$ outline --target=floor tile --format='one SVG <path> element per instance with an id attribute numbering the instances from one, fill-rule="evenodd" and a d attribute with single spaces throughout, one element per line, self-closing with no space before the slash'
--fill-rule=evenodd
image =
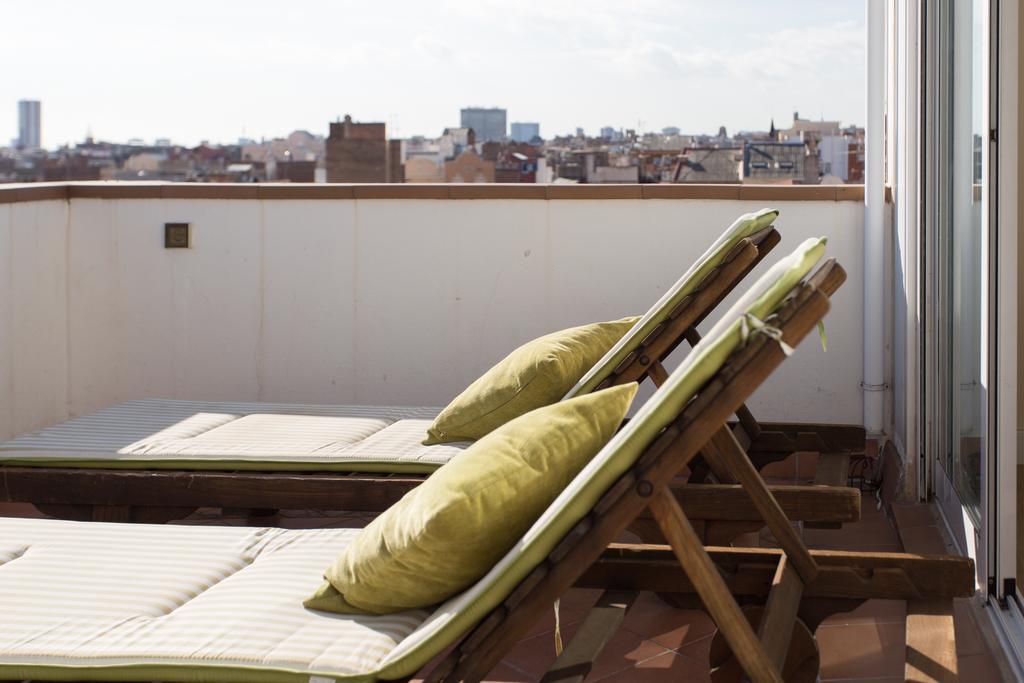
<path id="1" fill-rule="evenodd" d="M 821 626 L 839 626 L 861 624 L 892 623 L 905 623 L 906 615 L 906 602 L 902 600 L 868 600 L 854 610 L 833 615 L 827 618 L 822 622 Z"/>
<path id="2" fill-rule="evenodd" d="M 918 554 L 949 554 L 949 548 L 937 526 L 920 526 L 899 530 L 902 544 L 906 552 Z"/>
<path id="3" fill-rule="evenodd" d="M 654 594 L 645 592 L 639 598 L 624 620 L 622 628 L 669 649 L 677 650 L 713 634 L 716 629 L 710 618 L 702 611 L 678 609 L 667 604 Z"/>
<path id="4" fill-rule="evenodd" d="M 901 530 L 924 526 L 935 526 L 939 523 L 931 505 L 907 503 L 894 503 L 890 506 L 897 526 Z"/>
<path id="5" fill-rule="evenodd" d="M 770 463 L 761 468 L 761 474 L 766 478 L 776 478 L 792 480 L 797 472 L 797 468 L 798 454 L 794 453 L 784 459 L 779 461 Z"/>
<path id="6" fill-rule="evenodd" d="M 997 666 L 988 653 L 958 656 L 958 672 L 960 680 L 973 683 L 990 682 L 997 683 L 1003 679 Z"/>
<path id="7" fill-rule="evenodd" d="M 862 678 L 892 676 L 902 676 L 905 663 L 905 625 L 901 623 L 865 623 L 843 626 L 824 626 L 818 629 L 816 635 L 821 655 L 821 666 L 822 678 Z"/>
<path id="8" fill-rule="evenodd" d="M 666 683 L 670 681 L 685 681 L 689 683 L 710 683 L 711 679 L 706 664 L 672 652 L 668 652 L 642 662 L 634 666 L 600 679 L 590 677 L 588 681 L 599 680 L 609 683 Z"/>
<path id="9" fill-rule="evenodd" d="M 956 643 L 956 650 L 959 656 L 963 656 L 988 653 L 988 649 L 975 617 L 973 610 L 968 599 L 955 599 L 954 604 L 954 623 Z"/>
<path id="10" fill-rule="evenodd" d="M 647 641 L 632 632 L 620 629 L 595 662 L 588 680 L 594 680 L 631 667 L 639 663 L 670 651 L 651 641 Z M 554 641 L 552 634 L 547 633 L 522 641 L 504 658 L 507 663 L 531 676 L 539 678 L 555 660 Z M 567 645 L 579 624 L 579 623 L 563 626 L 562 633 L 563 643 Z"/>

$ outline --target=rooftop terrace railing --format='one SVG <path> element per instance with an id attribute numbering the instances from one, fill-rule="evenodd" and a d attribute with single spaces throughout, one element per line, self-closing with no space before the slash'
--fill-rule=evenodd
<path id="1" fill-rule="evenodd" d="M 197 184 L 69 183 L 0 187 L 0 323 L 0 437 L 8 437 L 131 398 L 145 397 L 383 404 L 441 405 L 504 354 L 528 338 L 567 326 L 643 313 L 738 214 L 768 205 L 782 210 L 777 225 L 783 238 L 770 262 L 813 234 L 829 236 L 829 253 L 841 258 L 853 284 L 863 280 L 863 189 L 857 186 L 201 185 Z M 844 287 L 827 319 L 828 354 L 816 340 L 756 395 L 752 405 L 764 418 L 857 423 L 861 418 L 862 287 Z M 165 249 L 164 223 L 189 223 L 193 240 L 189 249 Z"/>

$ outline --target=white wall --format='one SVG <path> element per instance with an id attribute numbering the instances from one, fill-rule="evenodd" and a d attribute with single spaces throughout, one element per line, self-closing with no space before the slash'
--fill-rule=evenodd
<path id="1" fill-rule="evenodd" d="M 67 279 L 68 203 L 63 201 L 41 201 L 0 205 L 0 436 L 8 436 L 46 426 L 67 416 L 69 381 Z"/>
<path id="2" fill-rule="evenodd" d="M 704 200 L 131 200 L 77 199 L 0 205 L 0 437 L 7 437 L 130 398 L 153 396 L 185 398 L 385 404 L 443 404 L 518 343 L 561 327 L 642 313 L 738 214 L 761 207 L 759 202 Z M 857 422 L 861 421 L 862 205 L 857 202 L 776 202 L 783 241 L 770 259 L 779 257 L 808 236 L 828 235 L 830 255 L 837 256 L 850 275 L 827 320 L 829 348 L 826 356 L 813 334 L 757 395 L 751 406 L 764 419 Z M 191 222 L 193 249 L 163 249 L 163 222 Z"/>

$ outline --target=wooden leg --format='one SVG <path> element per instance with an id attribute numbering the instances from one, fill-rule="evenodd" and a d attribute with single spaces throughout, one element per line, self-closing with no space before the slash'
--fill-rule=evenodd
<path id="1" fill-rule="evenodd" d="M 815 563 L 803 542 L 793 529 L 788 519 L 767 487 L 760 475 L 746 456 L 732 432 L 726 427 L 719 429 L 709 442 L 705 452 L 731 472 L 744 488 L 796 570 L 805 585 L 813 581 L 817 573 L 817 568 Z"/>
<path id="2" fill-rule="evenodd" d="M 652 496 L 650 506 L 654 516 L 669 542 L 676 557 L 720 630 L 729 643 L 743 669 L 754 683 L 782 683 L 782 679 L 726 585 L 718 569 L 711 560 L 673 495 L 664 486 Z"/>
<path id="3" fill-rule="evenodd" d="M 917 683 L 942 683 L 958 681 L 958 667 L 954 631 L 953 604 L 951 600 L 937 600 L 919 599 L 908 601 L 906 624 L 906 653 L 905 680 Z"/>
<path id="4" fill-rule="evenodd" d="M 541 679 L 542 683 L 582 683 L 590 672 L 597 657 L 616 632 L 638 596 L 637 592 L 623 591 L 607 591 L 600 596 L 597 603 L 590 611 L 567 646 Z"/>
<path id="5" fill-rule="evenodd" d="M 820 668 L 820 654 L 812 632 L 801 620 L 796 620 L 792 632 L 792 636 L 782 673 L 784 680 L 788 683 L 816 683 Z M 709 660 L 712 683 L 740 683 L 744 678 L 743 672 L 724 637 L 719 633 L 712 638 Z M 762 622 L 764 608 L 756 605 L 748 605 L 742 609 L 751 625 Z"/>
<path id="6" fill-rule="evenodd" d="M 660 387 L 667 381 L 669 374 L 661 363 L 657 361 L 653 361 L 648 368 L 648 375 L 656 387 Z"/>

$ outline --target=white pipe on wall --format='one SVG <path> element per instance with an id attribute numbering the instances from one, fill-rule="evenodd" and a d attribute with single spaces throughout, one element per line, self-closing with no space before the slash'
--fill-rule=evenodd
<path id="1" fill-rule="evenodd" d="M 884 378 L 884 319 L 884 273 L 885 233 L 884 158 L 885 152 L 884 121 L 886 82 L 886 7 L 885 0 L 866 0 L 867 53 L 866 58 L 866 96 L 864 224 L 864 333 L 863 361 L 864 425 L 869 435 L 883 432 Z"/>

